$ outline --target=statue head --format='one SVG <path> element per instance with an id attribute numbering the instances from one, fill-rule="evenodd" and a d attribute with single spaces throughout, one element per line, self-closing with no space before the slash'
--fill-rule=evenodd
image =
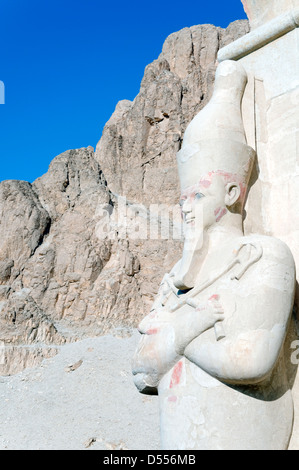
<path id="1" fill-rule="evenodd" d="M 242 217 L 244 202 L 246 194 L 247 185 L 240 179 L 239 175 L 217 170 L 218 171 L 211 171 L 204 176 L 195 184 L 186 188 L 182 193 L 180 199 L 180 204 L 184 223 L 193 226 L 197 225 L 197 230 L 207 230 L 215 225 L 220 224 L 223 219 L 228 212 L 238 214 Z"/>
<path id="2" fill-rule="evenodd" d="M 241 112 L 241 103 L 247 80 L 246 72 L 238 62 L 226 61 L 219 65 L 216 73 L 214 94 L 209 103 L 191 122 L 185 132 L 182 148 L 177 155 L 177 162 L 181 188 L 181 197 L 180 202 L 183 209 L 185 202 L 195 203 L 217 189 L 227 209 L 242 214 L 249 181 L 255 156 L 255 151 L 247 145 Z M 219 220 L 219 214 L 215 220 Z"/>
<path id="3" fill-rule="evenodd" d="M 228 223 L 230 214 L 237 214 L 242 222 L 243 209 L 250 177 L 255 156 L 255 151 L 247 145 L 241 110 L 241 103 L 247 81 L 247 76 L 245 71 L 239 63 L 231 61 L 225 61 L 220 64 L 216 73 L 214 93 L 209 103 L 191 122 L 185 132 L 182 148 L 177 155 L 177 160 L 181 189 L 180 202 L 185 225 L 185 243 L 182 264 L 186 279 L 190 275 L 196 261 L 196 255 L 202 246 L 204 233 L 222 224 Z M 184 282 L 178 281 L 178 287 L 191 287 L 192 281 Z"/>

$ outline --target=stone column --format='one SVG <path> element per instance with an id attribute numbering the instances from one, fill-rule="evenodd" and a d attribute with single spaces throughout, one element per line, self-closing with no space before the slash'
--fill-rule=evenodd
<path id="1" fill-rule="evenodd" d="M 299 0 L 242 0 L 251 25 L 250 33 L 219 51 L 218 59 L 219 63 L 228 59 L 240 61 L 250 77 L 243 103 L 243 114 L 248 144 L 256 150 L 258 158 L 246 207 L 245 233 L 260 233 L 276 237 L 288 244 L 294 256 L 297 267 L 297 291 L 296 306 L 298 311 L 299 299 L 299 219 L 298 215 L 299 193 L 299 27 Z M 290 449 L 299 449 L 299 379 L 298 374 L 293 389 L 295 408 L 295 419 L 293 436 L 290 445 Z M 293 352 L 289 351 L 289 360 Z"/>

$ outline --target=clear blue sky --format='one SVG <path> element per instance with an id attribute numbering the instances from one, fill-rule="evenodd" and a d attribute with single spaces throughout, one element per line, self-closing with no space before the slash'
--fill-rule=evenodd
<path id="1" fill-rule="evenodd" d="M 166 0 L 147 2 L 138 1 L 64 0 L 0 0 L 0 81 L 5 82 L 6 104 L 0 106 L 0 180 L 17 179 L 32 181 L 46 172 L 52 159 L 65 150 L 96 145 L 101 136 L 104 125 L 110 117 L 120 99 L 133 100 L 138 93 L 145 66 L 157 58 L 168 35 L 187 26 L 209 23 L 226 28 L 230 22 L 246 17 L 240 0 L 212 0 L 190 1 Z"/>

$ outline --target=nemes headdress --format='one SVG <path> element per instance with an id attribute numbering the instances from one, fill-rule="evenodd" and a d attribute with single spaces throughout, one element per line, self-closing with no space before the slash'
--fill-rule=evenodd
<path id="1" fill-rule="evenodd" d="M 209 173 L 220 172 L 237 176 L 239 181 L 247 186 L 255 156 L 255 151 L 247 145 L 241 110 L 242 99 L 247 82 L 247 74 L 240 63 L 232 61 L 224 61 L 219 65 L 216 73 L 214 93 L 208 105 L 196 115 L 186 129 L 181 150 L 177 154 L 178 169 L 182 191 L 198 182 Z"/>

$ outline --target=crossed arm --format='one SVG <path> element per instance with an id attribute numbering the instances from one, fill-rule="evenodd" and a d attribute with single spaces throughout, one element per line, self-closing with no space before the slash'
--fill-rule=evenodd
<path id="1" fill-rule="evenodd" d="M 150 394 L 157 393 L 157 388 L 162 377 L 184 356 L 212 376 L 228 383 L 241 384 L 253 384 L 261 382 L 271 373 L 278 357 L 285 338 L 288 321 L 292 305 L 291 296 L 271 290 L 270 294 L 272 299 L 271 304 L 261 302 L 260 311 L 246 311 L 251 318 L 247 328 L 242 330 L 242 325 L 231 325 L 233 332 L 228 331 L 225 338 L 217 342 L 212 336 L 202 334 L 212 327 L 215 323 L 223 318 L 223 314 L 211 306 L 202 310 L 192 309 L 173 318 L 171 323 L 167 318 L 163 321 L 154 321 L 150 318 L 146 318 L 140 325 L 141 339 L 133 361 L 133 371 L 135 383 L 140 392 Z M 248 310 L 245 306 L 240 302 L 239 309 Z M 235 315 L 238 324 L 238 308 Z"/>
<path id="2" fill-rule="evenodd" d="M 166 310 L 157 310 L 150 313 L 139 325 L 139 330 L 142 336 L 133 360 L 133 368 L 134 380 L 137 387 L 141 392 L 150 394 L 157 393 L 157 388 L 161 379 L 182 357 L 187 346 L 201 334 L 212 327 L 216 322 L 223 320 L 223 310 L 216 299 L 211 299 L 206 302 L 201 304 L 196 308 L 188 306 L 188 305 L 176 312 L 170 313 Z"/>
<path id="3" fill-rule="evenodd" d="M 235 313 L 221 310 L 221 293 L 218 302 L 208 301 L 193 308 L 187 305 L 175 312 L 167 312 L 166 308 L 154 311 L 141 322 L 139 329 L 142 336 L 133 361 L 133 372 L 136 386 L 142 393 L 157 393 L 157 388 L 161 379 L 183 356 L 214 377 L 231 384 L 255 384 L 261 382 L 270 375 L 276 363 L 283 345 L 294 300 L 295 273 L 292 261 L 286 258 L 286 262 L 282 264 L 266 261 L 260 265 L 259 272 L 263 274 L 262 278 L 257 277 L 257 272 L 253 269 L 250 275 L 240 281 L 247 294 L 234 294 L 228 290 L 228 295 L 232 296 L 236 305 Z M 216 342 L 215 335 L 207 333 L 215 324 L 225 318 L 225 328 L 226 338 Z"/>

